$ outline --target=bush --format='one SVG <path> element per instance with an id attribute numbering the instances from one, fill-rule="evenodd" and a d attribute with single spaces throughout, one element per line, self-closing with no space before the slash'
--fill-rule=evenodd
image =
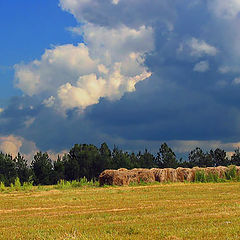
<path id="1" fill-rule="evenodd" d="M 2 192 L 6 190 L 5 184 L 2 182 L 0 182 L 0 191 Z"/>
<path id="2" fill-rule="evenodd" d="M 193 181 L 198 182 L 207 182 L 207 180 L 205 172 L 202 170 L 198 171 L 196 171 L 195 176 L 195 180 Z"/>
<path id="3" fill-rule="evenodd" d="M 15 190 L 18 191 L 21 189 L 21 183 L 19 178 L 18 177 L 15 179 L 14 186 Z"/>
<path id="4" fill-rule="evenodd" d="M 71 187 L 75 188 L 80 187 L 82 186 L 81 181 L 73 180 L 71 183 Z"/>
<path id="5" fill-rule="evenodd" d="M 228 165 L 228 169 L 225 173 L 227 181 L 228 180 L 236 180 L 237 176 L 237 170 L 235 165 L 230 165 L 229 167 Z"/>
<path id="6" fill-rule="evenodd" d="M 56 188 L 59 189 L 66 189 L 71 187 L 71 182 L 63 180 L 61 180 L 57 182 Z"/>
<path id="7" fill-rule="evenodd" d="M 69 181 L 62 180 L 58 181 L 57 185 L 54 187 L 58 189 L 63 189 L 76 188 L 84 186 L 99 186 L 99 183 L 98 182 L 94 182 L 94 180 L 92 180 L 88 182 L 86 177 L 81 178 L 78 182 L 77 180 Z"/>
<path id="8" fill-rule="evenodd" d="M 88 181 L 86 177 L 84 175 L 84 177 L 80 179 L 81 184 L 83 185 L 88 183 Z"/>
<path id="9" fill-rule="evenodd" d="M 28 190 L 32 190 L 33 186 L 33 182 L 24 182 L 22 188 L 24 191 Z"/>
<path id="10" fill-rule="evenodd" d="M 208 175 L 206 177 L 206 181 L 209 182 L 220 182 L 220 179 L 217 173 L 213 174 L 215 173 L 208 173 Z"/>

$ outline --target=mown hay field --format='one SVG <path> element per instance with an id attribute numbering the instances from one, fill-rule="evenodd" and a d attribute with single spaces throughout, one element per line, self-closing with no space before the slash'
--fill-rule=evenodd
<path id="1" fill-rule="evenodd" d="M 91 187 L 57 190 L 49 187 L 48 191 L 44 190 L 33 190 L 33 192 L 0 193 L 0 239 L 99 239 L 194 239 L 240 239 L 240 183 L 227 183 L 188 183 L 156 184 L 144 186 L 104 187 Z"/>

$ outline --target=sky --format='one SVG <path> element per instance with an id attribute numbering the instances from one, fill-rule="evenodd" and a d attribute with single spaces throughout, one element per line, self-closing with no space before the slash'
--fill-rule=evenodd
<path id="1" fill-rule="evenodd" d="M 43 0 L 39 1 L 25 0 L 0 1 L 0 84 L 1 88 L 0 103 L 0 150 L 15 155 L 19 151 L 30 160 L 36 151 L 48 151 L 53 158 L 60 153 L 66 152 L 76 143 L 91 143 L 98 146 L 105 141 L 111 148 L 115 145 L 127 151 L 138 151 L 146 148 L 155 153 L 163 142 L 167 142 L 178 155 L 185 154 L 198 146 L 206 151 L 220 147 L 230 153 L 240 146 L 240 99 L 239 95 L 240 85 L 240 0 L 172 0 L 101 0 Z"/>

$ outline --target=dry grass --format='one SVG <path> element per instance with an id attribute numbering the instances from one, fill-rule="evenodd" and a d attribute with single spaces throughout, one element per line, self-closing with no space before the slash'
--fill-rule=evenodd
<path id="1" fill-rule="evenodd" d="M 26 193 L 22 192 L 0 194 L 0 239 L 98 239 L 167 239 L 171 240 L 186 239 L 240 239 L 240 183 L 207 183 L 203 184 L 189 183 L 176 183 L 172 184 L 163 184 L 144 186 L 125 187 L 89 188 L 42 191 L 38 191 Z"/>

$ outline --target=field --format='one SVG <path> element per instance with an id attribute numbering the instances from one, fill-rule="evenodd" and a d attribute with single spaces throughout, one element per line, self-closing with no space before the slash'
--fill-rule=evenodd
<path id="1" fill-rule="evenodd" d="M 57 190 L 52 187 L 47 187 L 41 190 L 37 189 L 29 192 L 0 193 L 0 239 L 170 239 L 174 240 L 181 239 L 240 239 L 240 183 L 232 183 L 189 183 L 159 184 L 143 186 L 113 187 L 88 187 Z"/>

